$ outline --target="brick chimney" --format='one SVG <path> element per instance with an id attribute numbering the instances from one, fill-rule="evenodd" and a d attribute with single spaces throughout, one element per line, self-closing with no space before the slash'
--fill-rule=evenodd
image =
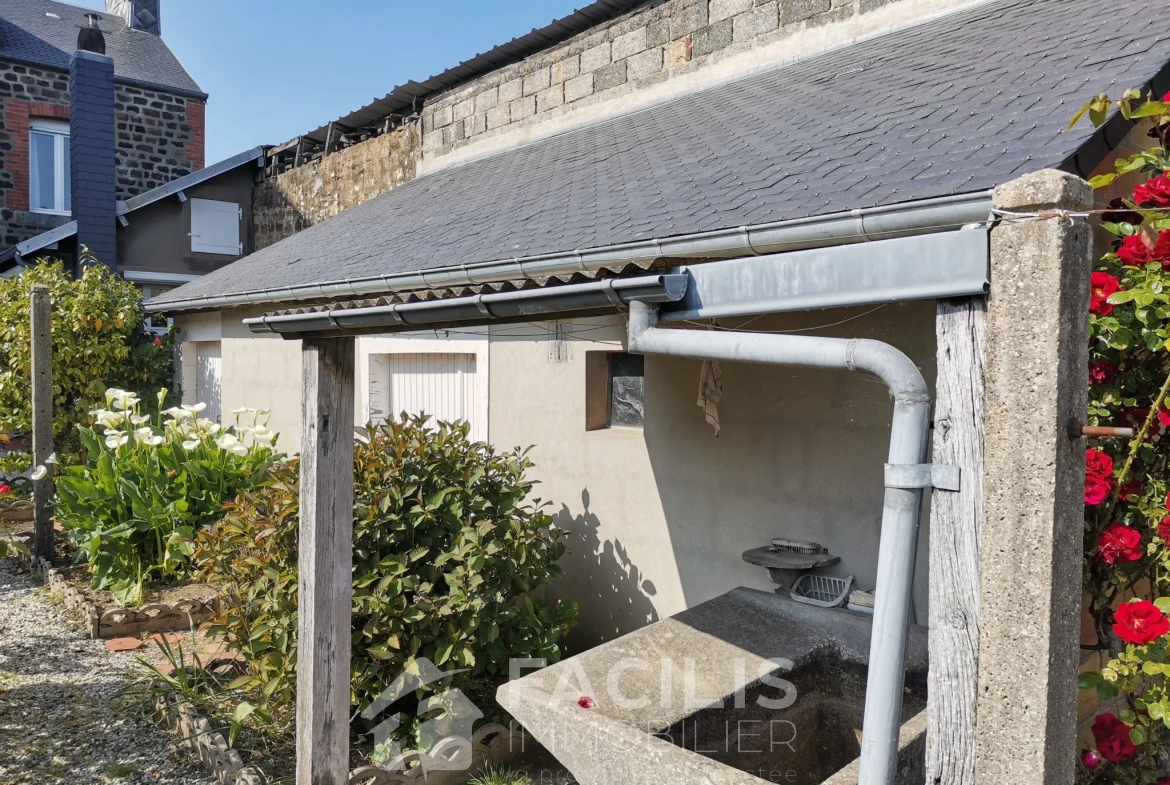
<path id="1" fill-rule="evenodd" d="M 122 18 L 130 28 L 157 35 L 161 35 L 160 9 L 160 0 L 105 0 L 105 12 Z"/>
<path id="2" fill-rule="evenodd" d="M 72 216 L 78 227 L 77 238 L 79 245 L 85 245 L 95 258 L 112 269 L 116 269 L 116 185 L 114 60 L 98 51 L 104 51 L 104 41 L 92 18 L 90 27 L 82 29 L 78 44 L 86 47 L 75 52 L 70 63 L 70 157 Z"/>

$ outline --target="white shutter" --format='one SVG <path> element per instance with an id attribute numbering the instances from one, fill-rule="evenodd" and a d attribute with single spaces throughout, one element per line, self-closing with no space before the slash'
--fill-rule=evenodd
<path id="1" fill-rule="evenodd" d="M 402 412 L 413 415 L 424 413 L 430 416 L 429 421 L 468 421 L 471 425 L 473 434 L 478 433 L 475 402 L 476 354 L 429 354 L 405 353 L 370 356 L 370 418 L 379 421 L 398 417 Z"/>
<path id="2" fill-rule="evenodd" d="M 240 235 L 240 207 L 237 203 L 190 198 L 192 252 L 221 254 L 239 256 L 241 252 Z"/>
<path id="3" fill-rule="evenodd" d="M 208 404 L 206 410 L 199 415 L 214 422 L 220 422 L 222 415 L 222 355 L 221 342 L 195 342 L 195 401 Z"/>

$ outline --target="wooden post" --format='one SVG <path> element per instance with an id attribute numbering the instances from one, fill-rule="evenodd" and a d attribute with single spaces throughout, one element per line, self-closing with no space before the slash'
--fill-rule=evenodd
<path id="1" fill-rule="evenodd" d="M 961 467 L 961 492 L 933 493 L 931 504 L 929 571 L 930 622 L 926 770 L 928 784 L 973 785 L 975 777 L 975 711 L 980 625 L 980 546 L 982 526 L 984 324 L 986 308 L 983 298 L 938 301 L 936 316 L 937 372 L 933 462 Z"/>
<path id="2" fill-rule="evenodd" d="M 302 785 L 348 785 L 349 742 L 354 438 L 354 338 L 305 339 L 302 346 L 303 364 L 302 394 L 303 428 L 300 474 L 299 572 L 299 627 L 297 684 L 297 784 Z"/>
<path id="3" fill-rule="evenodd" d="M 30 297 L 31 390 L 33 443 L 32 447 L 33 467 L 45 466 L 47 473 L 44 477 L 33 482 L 34 512 L 34 527 L 33 548 L 34 556 L 48 560 L 52 559 L 54 548 L 54 530 L 49 502 L 53 493 L 53 466 L 45 463 L 53 453 L 53 394 L 51 326 L 51 295 L 48 286 L 32 286 Z"/>

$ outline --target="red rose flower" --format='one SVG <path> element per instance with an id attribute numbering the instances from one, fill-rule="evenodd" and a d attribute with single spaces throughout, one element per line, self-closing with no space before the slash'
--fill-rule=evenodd
<path id="1" fill-rule="evenodd" d="M 1086 454 L 1086 469 L 1084 499 L 1084 503 L 1091 506 L 1099 504 L 1109 496 L 1114 486 L 1112 458 L 1107 454 L 1095 449 L 1087 449 Z"/>
<path id="2" fill-rule="evenodd" d="M 1114 633 L 1125 642 L 1141 646 L 1147 645 L 1170 631 L 1170 620 L 1149 600 L 1134 600 L 1119 605 L 1114 615 L 1115 621 L 1113 628 Z"/>
<path id="3" fill-rule="evenodd" d="M 1097 476 L 1086 475 L 1085 481 L 1084 500 L 1084 505 L 1093 506 L 1100 504 L 1108 498 L 1112 492 L 1113 488 L 1113 483 L 1111 479 Z"/>
<path id="4" fill-rule="evenodd" d="M 1165 543 L 1170 544 L 1170 516 L 1165 516 L 1159 524 L 1157 530 L 1157 534 Z"/>
<path id="5" fill-rule="evenodd" d="M 1111 477 L 1114 469 L 1114 464 L 1112 459 L 1108 454 L 1096 449 L 1091 448 L 1086 450 L 1086 473 L 1095 476 Z"/>
<path id="6" fill-rule="evenodd" d="M 1158 261 L 1165 265 L 1170 264 L 1170 231 L 1163 231 L 1159 236 L 1158 241 L 1153 249 L 1149 248 L 1140 235 L 1131 235 L 1123 238 L 1122 243 L 1116 253 L 1121 261 L 1130 266 L 1140 266 L 1153 261 Z"/>
<path id="7" fill-rule="evenodd" d="M 1089 364 L 1089 384 L 1103 384 L 1112 381 L 1116 373 L 1117 369 L 1115 365 L 1106 361 L 1091 361 Z"/>
<path id="8" fill-rule="evenodd" d="M 1158 420 L 1161 425 L 1170 427 L 1170 408 L 1168 408 L 1165 402 L 1159 403 L 1158 416 Z"/>
<path id="9" fill-rule="evenodd" d="M 10 487 L 6 484 L 0 484 L 0 494 L 6 494 L 11 492 Z"/>
<path id="10" fill-rule="evenodd" d="M 1161 208 L 1170 206 L 1170 179 L 1163 174 L 1135 187 L 1134 198 L 1138 206 L 1145 207 Z"/>
<path id="11" fill-rule="evenodd" d="M 1107 526 L 1096 541 L 1098 557 L 1108 565 L 1137 561 L 1141 558 L 1141 535 L 1139 531 L 1119 523 L 1114 523 Z"/>
<path id="12" fill-rule="evenodd" d="M 1081 761 L 1085 768 L 1089 770 L 1093 770 L 1099 767 L 1101 763 L 1101 758 L 1097 753 L 1090 749 L 1087 749 L 1082 752 Z"/>
<path id="13" fill-rule="evenodd" d="M 1107 302 L 1108 297 L 1120 289 L 1120 285 L 1117 277 L 1105 272 L 1098 271 L 1091 274 L 1091 295 L 1090 312 L 1099 316 L 1107 315 L 1112 312 L 1114 306 Z"/>
<path id="14" fill-rule="evenodd" d="M 1098 715 L 1092 727 L 1092 734 L 1102 757 L 1114 762 L 1121 762 L 1133 756 L 1136 752 L 1136 748 L 1133 744 L 1129 734 L 1129 727 L 1112 713 L 1103 713 Z"/>
<path id="15" fill-rule="evenodd" d="M 156 346 L 161 345 L 162 345 L 163 341 L 160 337 L 156 336 L 154 339 L 154 343 Z"/>
<path id="16" fill-rule="evenodd" d="M 1166 499 L 1165 506 L 1168 511 L 1170 511 L 1170 493 L 1168 493 Z"/>

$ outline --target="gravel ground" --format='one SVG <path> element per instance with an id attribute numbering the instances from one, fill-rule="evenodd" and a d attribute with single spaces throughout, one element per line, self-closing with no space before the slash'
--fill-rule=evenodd
<path id="1" fill-rule="evenodd" d="M 110 704 L 119 689 L 127 683 L 129 667 L 136 663 L 136 653 L 110 654 L 102 643 L 84 637 L 27 574 L 17 575 L 15 561 L 0 558 L 0 785 L 39 785 L 51 783 L 214 785 L 215 781 L 188 752 L 176 748 L 173 736 L 138 717 L 129 708 Z"/>

